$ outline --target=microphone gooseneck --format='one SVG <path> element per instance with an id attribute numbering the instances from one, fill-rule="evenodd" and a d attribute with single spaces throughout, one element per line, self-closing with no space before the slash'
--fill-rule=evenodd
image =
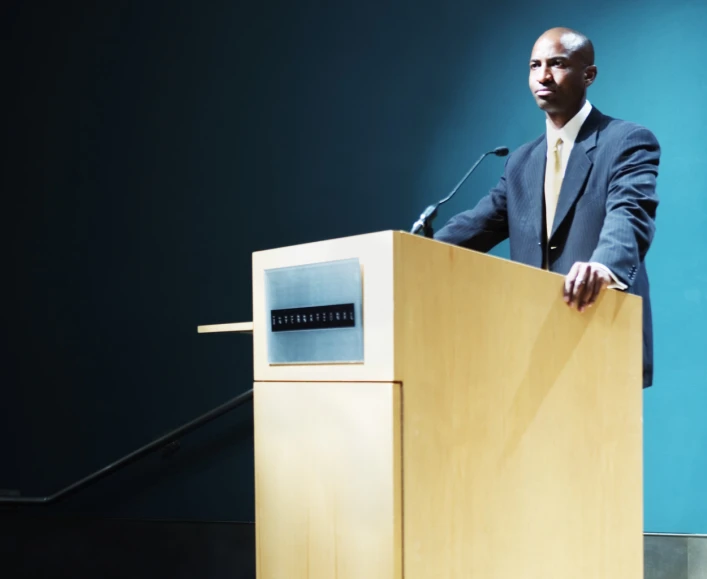
<path id="1" fill-rule="evenodd" d="M 433 237 L 432 221 L 436 218 L 438 207 L 450 200 L 461 186 L 469 177 L 485 157 L 490 155 L 494 155 L 502 157 L 508 155 L 509 151 L 508 147 L 498 147 L 483 154 L 474 164 L 446 197 L 435 204 L 428 206 L 413 225 L 409 233 L 416 234 L 422 231 L 425 237 Z"/>

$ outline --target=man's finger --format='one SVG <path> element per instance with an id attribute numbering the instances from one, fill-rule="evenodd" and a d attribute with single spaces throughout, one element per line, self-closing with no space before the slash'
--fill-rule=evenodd
<path id="1" fill-rule="evenodd" d="M 593 305 L 596 301 L 602 289 L 607 285 L 604 277 L 598 271 L 595 276 L 596 280 L 594 284 L 594 290 L 589 299 L 587 303 L 587 307 Z"/>
<path id="2" fill-rule="evenodd" d="M 575 282 L 578 272 L 580 265 L 577 261 L 571 268 L 569 272 L 565 278 L 564 287 L 564 298 L 565 302 L 569 304 L 572 298 Z"/>
<path id="3" fill-rule="evenodd" d="M 588 281 L 586 272 L 582 271 L 578 276 L 575 285 L 573 294 L 573 298 L 571 301 L 578 309 L 581 307 L 583 295 L 586 290 Z"/>
<path id="4" fill-rule="evenodd" d="M 586 290 L 586 287 L 589 281 L 589 276 L 591 269 L 587 264 L 581 263 L 578 268 L 578 270 L 570 298 L 569 305 L 576 305 L 579 309 L 580 305 L 580 300 L 583 294 Z"/>
<path id="5" fill-rule="evenodd" d="M 578 300 L 578 309 L 581 313 L 589 305 L 593 302 L 594 297 L 598 292 L 597 287 L 600 287 L 600 282 L 596 270 L 590 268 L 588 275 L 588 280 L 583 291 Z"/>
<path id="6" fill-rule="evenodd" d="M 591 297 L 590 302 L 589 300 L 588 305 L 592 305 L 597 301 L 598 297 L 602 290 L 610 284 L 610 279 L 601 270 L 597 270 L 597 281 L 595 285 L 595 291 Z"/>

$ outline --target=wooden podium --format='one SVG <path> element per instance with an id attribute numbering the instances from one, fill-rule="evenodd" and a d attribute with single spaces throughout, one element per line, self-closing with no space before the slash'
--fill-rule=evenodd
<path id="1" fill-rule="evenodd" d="M 405 233 L 389 231 L 253 253 L 253 310 L 257 567 L 258 579 L 643 579 L 641 304 L 639 297 L 605 290 L 596 305 L 582 315 L 562 302 L 562 276 Z M 269 364 L 264 279 L 269 269 L 358 258 L 362 275 L 363 363 Z"/>

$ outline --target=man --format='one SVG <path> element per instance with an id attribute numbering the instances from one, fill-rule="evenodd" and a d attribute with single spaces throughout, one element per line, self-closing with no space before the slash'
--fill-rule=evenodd
<path id="1" fill-rule="evenodd" d="M 530 60 L 529 84 L 538 106 L 546 113 L 546 134 L 522 146 L 509 157 L 499 184 L 471 210 L 456 215 L 435 235 L 435 239 L 485 252 L 504 239 L 510 238 L 511 259 L 565 275 L 564 298 L 567 304 L 581 312 L 592 305 L 604 287 L 625 290 L 643 297 L 643 387 L 652 385 L 653 367 L 652 328 L 648 278 L 644 261 L 655 232 L 655 217 L 658 200 L 655 192 L 660 153 L 660 147 L 654 135 L 643 127 L 603 115 L 586 100 L 586 92 L 597 76 L 592 43 L 585 35 L 566 28 L 554 28 L 544 33 L 534 45 Z"/>

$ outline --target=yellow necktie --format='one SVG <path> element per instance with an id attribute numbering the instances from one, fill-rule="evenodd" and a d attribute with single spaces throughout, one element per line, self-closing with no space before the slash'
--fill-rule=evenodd
<path id="1" fill-rule="evenodd" d="M 551 234 L 556 210 L 561 188 L 563 178 L 562 163 L 562 148 L 563 140 L 558 138 L 553 150 L 552 163 L 548 163 L 547 171 L 551 173 L 546 180 L 545 193 L 546 217 L 546 229 L 548 240 Z"/>

